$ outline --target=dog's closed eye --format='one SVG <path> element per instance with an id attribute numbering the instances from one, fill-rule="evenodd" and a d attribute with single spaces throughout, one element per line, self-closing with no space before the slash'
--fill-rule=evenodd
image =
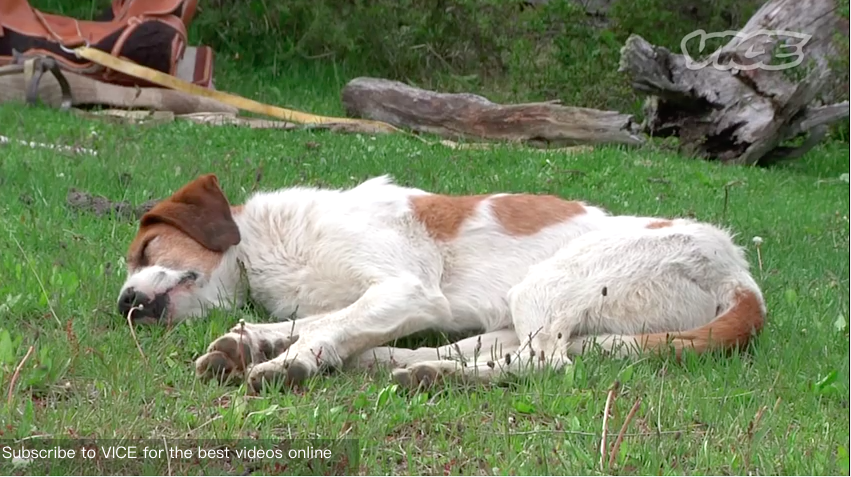
<path id="1" fill-rule="evenodd" d="M 148 251 L 149 246 L 153 240 L 152 238 L 145 241 L 139 249 L 135 260 L 138 265 L 143 267 L 150 265 Z"/>

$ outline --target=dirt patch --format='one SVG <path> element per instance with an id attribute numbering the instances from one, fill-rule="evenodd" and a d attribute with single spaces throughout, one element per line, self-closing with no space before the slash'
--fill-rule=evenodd
<path id="1" fill-rule="evenodd" d="M 156 199 L 147 201 L 141 204 L 135 206 L 127 201 L 112 201 L 104 197 L 91 194 L 87 192 L 73 188 L 69 190 L 66 199 L 66 203 L 69 208 L 76 211 L 80 211 L 93 214 L 99 217 L 114 215 L 114 217 L 125 220 L 137 220 L 160 201 Z"/>

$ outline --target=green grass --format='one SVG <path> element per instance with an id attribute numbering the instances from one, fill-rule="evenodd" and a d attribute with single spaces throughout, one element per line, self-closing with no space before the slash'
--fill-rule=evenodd
<path id="1" fill-rule="evenodd" d="M 15 138 L 96 148 L 99 156 L 71 155 L 16 145 L 0 146 L 0 411 L 0 439 L 23 439 L 31 436 L 158 439 L 301 438 L 358 440 L 361 473 L 490 474 L 848 474 L 849 422 L 849 185 L 839 177 L 849 171 L 847 144 L 826 144 L 795 163 L 770 169 L 729 167 L 680 157 L 655 147 L 633 150 L 612 147 L 572 156 L 505 147 L 492 151 L 455 151 L 402 138 L 204 127 L 181 123 L 155 127 L 125 126 L 83 120 L 53 111 L 8 105 L 0 107 L 0 133 Z M 349 186 L 371 176 L 390 172 L 401 183 L 450 194 L 513 191 L 554 193 L 595 203 L 617 213 L 696 217 L 732 228 L 746 250 L 769 307 L 768 325 L 747 353 L 730 356 L 689 356 L 680 364 L 657 356 L 632 362 L 587 355 L 567 369 L 496 386 L 467 389 L 450 388 L 426 395 L 407 395 L 389 387 L 388 375 L 337 374 L 312 380 L 300 391 L 249 396 L 246 389 L 199 383 L 194 376 L 193 363 L 209 343 L 241 319 L 261 320 L 246 311 L 214 313 L 209 319 L 166 328 L 138 327 L 135 334 L 150 363 L 144 363 L 114 302 L 124 277 L 123 254 L 137 227 L 130 221 L 70 210 L 64 199 L 70 187 L 134 204 L 164 196 L 204 172 L 216 172 L 232 202 L 242 201 L 252 190 L 302 184 Z M 264 100 L 326 114 L 339 114 L 337 88 L 346 80 L 329 72 L 300 71 L 275 78 L 265 70 L 244 81 L 225 71 L 219 84 Z M 600 433 L 607 390 L 620 382 L 615 415 L 609 420 L 610 444 L 636 399 L 642 402 L 612 469 L 599 470 Z M 31 345 L 35 350 L 21 371 L 8 406 L 5 399 L 12 373 Z M 750 238 L 763 236 L 761 270 Z M 251 91 L 265 84 L 277 87 L 257 97 Z"/>

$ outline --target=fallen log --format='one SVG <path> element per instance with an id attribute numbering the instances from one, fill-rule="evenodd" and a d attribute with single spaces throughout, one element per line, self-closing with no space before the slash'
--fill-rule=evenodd
<path id="1" fill-rule="evenodd" d="M 151 87 L 127 87 L 99 81 L 89 77 L 63 71 L 70 88 L 72 110 L 83 117 L 98 117 L 127 122 L 143 122 L 149 124 L 170 122 L 177 118 L 190 120 L 196 123 L 221 126 L 226 125 L 242 126 L 251 128 L 293 130 L 298 129 L 319 129 L 343 133 L 376 134 L 389 133 L 387 129 L 373 124 L 357 122 L 334 122 L 330 121 L 314 124 L 300 124 L 291 122 L 238 116 L 239 109 L 215 99 L 170 89 Z M 0 104 L 7 102 L 25 103 L 26 98 L 26 78 L 23 72 L 0 71 Z M 60 107 L 63 97 L 60 85 L 56 78 L 45 74 L 38 83 L 37 97 L 40 102 L 51 107 Z M 92 113 L 83 109 L 92 107 L 107 108 Z"/>
<path id="2" fill-rule="evenodd" d="M 684 38 L 681 45 L 683 55 L 651 44 L 637 35 L 631 35 L 622 49 L 619 71 L 628 75 L 634 89 L 650 96 L 645 104 L 645 118 L 640 130 L 657 137 L 677 136 L 684 151 L 701 157 L 735 164 L 762 165 L 802 155 L 821 141 L 829 124 L 850 115 L 848 101 L 831 105 L 820 105 L 816 99 L 830 78 L 829 60 L 836 53 L 831 38 L 838 27 L 835 0 L 769 0 L 739 32 L 707 33 L 700 30 Z M 724 46 L 698 62 L 694 50 L 703 47 L 706 38 L 732 37 Z M 783 144 L 791 141 L 801 142 L 793 145 Z"/>
<path id="3" fill-rule="evenodd" d="M 521 142 L 537 147 L 559 147 L 610 143 L 633 145 L 641 144 L 643 140 L 636 132 L 632 116 L 616 112 L 577 107 L 570 107 L 551 102 L 501 105 L 474 94 L 449 94 L 420 89 L 395 81 L 373 78 L 362 77 L 351 80 L 342 90 L 342 101 L 348 116 L 380 121 L 418 132 L 434 134 L 447 139 L 486 140 Z"/>
<path id="4" fill-rule="evenodd" d="M 103 106 L 116 108 L 145 109 L 171 112 L 175 114 L 186 114 L 204 112 L 237 113 L 236 108 L 211 99 L 168 89 L 148 87 L 143 88 L 127 87 L 103 82 L 63 70 L 63 74 L 69 83 L 72 97 L 72 105 L 76 107 L 93 106 Z M 0 103 L 9 102 L 26 102 L 26 84 L 24 72 L 12 74 L 0 74 Z M 44 75 L 38 85 L 38 97 L 41 102 L 52 107 L 59 107 L 62 99 L 61 89 L 57 80 L 52 75 Z"/>

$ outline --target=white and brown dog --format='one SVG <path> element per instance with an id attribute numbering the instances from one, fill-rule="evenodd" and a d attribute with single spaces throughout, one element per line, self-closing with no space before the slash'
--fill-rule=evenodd
<path id="1" fill-rule="evenodd" d="M 255 194 L 242 206 L 231 206 L 213 174 L 192 181 L 145 214 L 127 256 L 129 274 L 119 296 L 119 312 L 142 320 L 171 322 L 204 315 L 209 308 L 239 306 L 249 299 L 280 319 L 296 316 L 296 321 L 239 325 L 212 343 L 195 364 L 199 377 L 246 377 L 255 390 L 265 382 L 294 384 L 325 369 L 383 363 L 394 365 L 393 378 L 409 387 L 430 383 L 444 376 L 489 380 L 504 374 L 570 364 L 569 357 L 594 344 L 621 356 L 657 349 L 706 351 L 739 347 L 763 327 L 766 306 L 741 249 L 718 227 L 693 221 L 609 215 L 601 209 L 547 195 L 510 194 L 447 196 L 395 185 L 384 175 L 346 190 L 297 187 Z M 423 330 L 484 333 L 441 348 L 406 349 L 383 347 L 402 337 Z"/>

